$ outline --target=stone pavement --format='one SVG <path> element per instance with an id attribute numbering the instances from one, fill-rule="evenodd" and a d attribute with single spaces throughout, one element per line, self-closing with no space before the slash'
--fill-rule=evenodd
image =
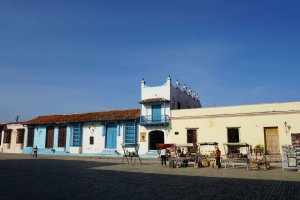
<path id="1" fill-rule="evenodd" d="M 173 169 L 162 167 L 156 159 L 142 159 L 144 165 L 138 164 L 132 166 L 127 164 L 121 165 L 121 158 L 93 158 L 83 157 L 41 156 L 37 159 L 33 159 L 27 155 L 18 155 L 0 154 L 0 199 L 104 199 L 221 199 L 279 199 L 300 200 L 300 173 L 295 171 L 282 171 L 281 166 L 273 164 L 271 170 L 267 171 L 248 171 L 244 168 L 227 169 L 195 168 L 178 168 Z"/>

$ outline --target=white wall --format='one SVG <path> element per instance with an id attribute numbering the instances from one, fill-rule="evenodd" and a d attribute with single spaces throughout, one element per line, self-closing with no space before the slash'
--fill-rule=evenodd
<path id="1" fill-rule="evenodd" d="M 25 128 L 22 124 L 8 124 L 6 125 L 7 129 L 12 129 L 11 136 L 11 143 L 7 144 L 8 143 L 3 143 L 4 137 L 4 131 L 3 129 L 2 140 L 2 152 L 7 153 L 22 153 L 22 149 L 24 148 L 25 136 L 25 131 L 24 134 L 24 139 L 23 143 L 18 143 L 16 142 L 17 136 L 17 129 L 22 129 L 26 130 L 26 126 Z"/>
<path id="2" fill-rule="evenodd" d="M 99 153 L 103 150 L 104 146 L 104 141 L 103 143 L 104 138 L 102 135 L 102 129 L 103 129 L 99 122 L 94 122 L 96 123 L 84 123 L 83 127 L 82 146 L 82 153 Z M 94 138 L 94 144 L 90 144 L 90 137 L 93 136 Z"/>
<path id="3" fill-rule="evenodd" d="M 169 78 L 166 83 L 160 86 L 156 86 L 152 87 L 148 86 L 142 80 L 141 87 L 141 100 L 152 98 L 163 98 L 169 100 L 170 100 L 170 93 L 171 81 Z"/>
<path id="4" fill-rule="evenodd" d="M 169 126 L 163 127 L 150 127 L 140 126 L 139 124 L 138 131 L 138 142 L 140 145 L 139 154 L 146 154 L 149 150 L 149 133 L 152 131 L 156 131 L 156 130 L 164 132 L 164 142 L 166 143 L 170 143 L 171 139 L 169 128 Z M 146 133 L 146 140 L 145 142 L 141 142 L 140 139 L 140 133 Z"/>

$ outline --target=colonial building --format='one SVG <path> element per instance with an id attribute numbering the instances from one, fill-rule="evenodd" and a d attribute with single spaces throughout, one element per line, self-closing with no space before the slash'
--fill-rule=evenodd
<path id="1" fill-rule="evenodd" d="M 281 146 L 287 144 L 291 144 L 291 134 L 300 133 L 300 102 L 287 102 L 283 103 L 276 103 L 251 105 L 233 106 L 206 108 L 183 110 L 171 110 L 171 118 L 172 124 L 170 134 L 170 143 L 190 143 L 213 142 L 218 142 L 220 147 L 224 154 L 223 143 L 230 143 L 245 142 L 253 146 L 259 145 L 263 145 L 269 158 L 280 158 Z"/>
<path id="2" fill-rule="evenodd" d="M 142 154 L 156 153 L 156 143 L 171 143 L 170 134 L 170 120 L 171 110 L 175 110 L 197 108 L 201 108 L 201 104 L 198 95 L 189 89 L 184 85 L 181 90 L 178 80 L 173 87 L 170 76 L 166 82 L 166 83 L 160 86 L 150 86 L 146 85 L 144 78 L 141 83 L 141 99 L 139 102 L 141 105 L 140 128 L 140 139 L 139 141 L 141 149 Z"/>
<path id="3" fill-rule="evenodd" d="M 27 122 L 28 130 L 26 135 L 24 153 L 30 153 L 33 147 L 37 146 L 41 154 L 86 154 L 108 155 L 112 156 L 120 154 L 122 151 L 122 143 L 137 143 L 137 130 L 140 113 L 140 109 L 131 109 L 129 110 L 118 110 L 95 112 L 75 114 L 70 114 L 50 115 L 40 116 Z"/>
<path id="4" fill-rule="evenodd" d="M 9 123 L 1 125 L 0 126 L 1 133 L 0 136 L 0 152 L 7 153 L 22 153 L 23 147 L 24 149 L 24 144 L 25 128 L 22 123 Z"/>

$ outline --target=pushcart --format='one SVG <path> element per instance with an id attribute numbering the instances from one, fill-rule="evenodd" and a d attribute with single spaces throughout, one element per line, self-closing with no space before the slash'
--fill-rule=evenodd
<path id="1" fill-rule="evenodd" d="M 224 160 L 225 162 L 225 168 L 234 167 L 246 167 L 247 170 L 250 170 L 250 158 L 249 160 L 250 154 L 250 145 L 246 143 L 224 143 L 224 148 L 226 156 Z"/>

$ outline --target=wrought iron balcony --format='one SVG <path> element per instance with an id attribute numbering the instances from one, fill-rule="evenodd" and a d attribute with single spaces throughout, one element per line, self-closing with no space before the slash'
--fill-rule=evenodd
<path id="1" fill-rule="evenodd" d="M 168 115 L 161 115 L 157 116 L 149 115 L 144 115 L 146 116 L 141 116 L 140 119 L 140 124 L 146 126 L 168 126 L 170 121 L 170 119 Z"/>

